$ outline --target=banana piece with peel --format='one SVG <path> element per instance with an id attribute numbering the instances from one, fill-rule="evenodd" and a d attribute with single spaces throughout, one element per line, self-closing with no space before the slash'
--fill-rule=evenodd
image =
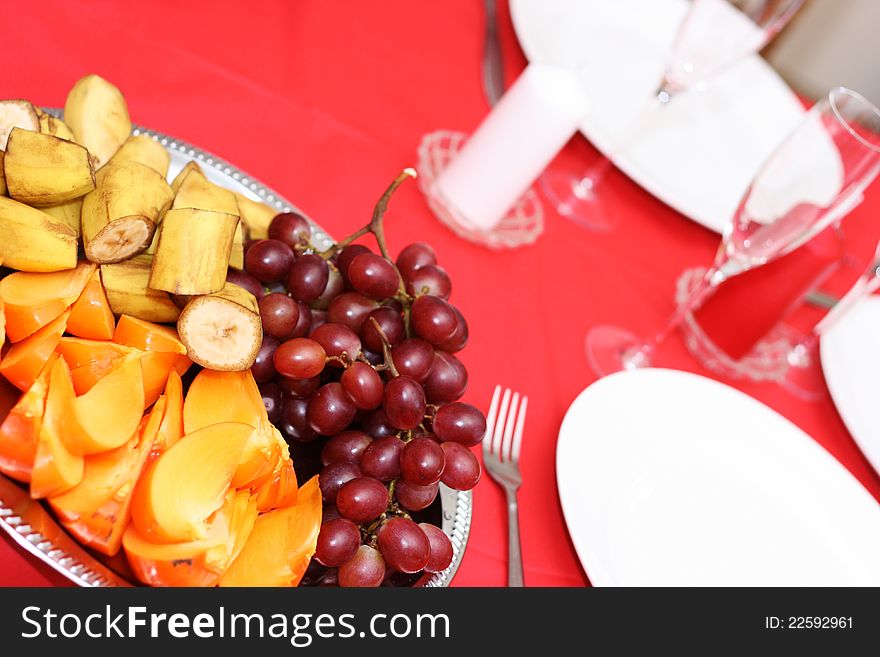
<path id="1" fill-rule="evenodd" d="M 96 170 L 105 165 L 130 136 L 132 126 L 125 99 L 119 89 L 106 80 L 92 73 L 78 80 L 68 94 L 64 110 L 64 119 L 78 142 L 86 147 L 95 160 Z"/>
<path id="2" fill-rule="evenodd" d="M 145 250 L 151 243 L 158 221 L 173 200 L 173 192 L 164 177 L 155 170 L 140 162 L 129 161 L 118 164 L 110 164 L 99 171 L 96 176 L 96 188 L 84 197 L 81 217 L 83 242 L 86 256 L 90 261 L 103 264 L 123 261 Z"/>
<path id="3" fill-rule="evenodd" d="M 198 165 L 194 166 L 181 172 L 183 176 L 179 183 L 172 208 L 195 208 L 239 215 L 238 203 L 234 193 L 209 181 Z M 229 266 L 242 271 L 244 265 L 244 231 L 240 221 L 236 227 L 229 259 Z"/>
<path id="4" fill-rule="evenodd" d="M 61 120 L 49 114 L 43 113 L 39 114 L 40 133 L 46 134 L 70 141 L 75 141 L 75 137 L 69 127 Z"/>
<path id="5" fill-rule="evenodd" d="M 227 282 L 222 290 L 212 294 L 199 296 L 190 300 L 181 313 L 177 323 L 178 333 L 182 342 L 187 348 L 187 356 L 196 363 L 209 369 L 228 371 L 240 371 L 248 369 L 253 365 L 262 342 L 262 326 L 256 299 L 249 291 Z"/>
<path id="6" fill-rule="evenodd" d="M 135 161 L 149 166 L 161 174 L 163 178 L 167 177 L 170 161 L 170 154 L 164 146 L 154 139 L 146 135 L 131 135 L 110 160 L 112 164 L 116 164 L 131 161 Z"/>
<path id="7" fill-rule="evenodd" d="M 242 194 L 237 192 L 235 193 L 242 222 L 247 230 L 249 238 L 254 239 L 266 239 L 268 236 L 268 228 L 273 218 L 277 215 L 279 211 L 261 202 L 251 200 Z"/>
<path id="8" fill-rule="evenodd" d="M 0 196 L 0 259 L 4 260 L 6 266 L 22 271 L 35 272 L 49 272 L 75 268 L 77 262 L 78 241 L 76 231 L 42 211 L 6 197 Z"/>
<path id="9" fill-rule="evenodd" d="M 60 204 L 81 197 L 95 188 L 95 174 L 86 149 L 76 143 L 51 135 L 15 127 L 9 133 L 3 166 L 8 194 L 11 198 L 35 207 Z"/>
<path id="10" fill-rule="evenodd" d="M 224 287 L 229 259 L 236 227 L 240 221 L 238 215 L 187 207 L 168 210 L 163 217 L 160 235 L 153 260 L 149 284 L 151 288 L 165 291 L 178 295 L 197 295 L 218 292 Z"/>
<path id="11" fill-rule="evenodd" d="M 6 150 L 8 137 L 13 128 L 17 127 L 35 132 L 40 132 L 40 122 L 37 110 L 29 101 L 18 99 L 14 100 L 0 100 L 0 150 Z"/>
<path id="12" fill-rule="evenodd" d="M 175 322 L 180 314 L 180 310 L 166 292 L 149 288 L 149 280 L 152 260 L 150 256 L 142 254 L 119 263 L 102 265 L 100 269 L 102 282 L 112 311 L 116 314 L 125 314 L 156 323 Z"/>

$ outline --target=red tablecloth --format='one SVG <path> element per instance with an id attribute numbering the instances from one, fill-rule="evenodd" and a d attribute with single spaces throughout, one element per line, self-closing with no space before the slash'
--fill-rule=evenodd
<path id="1" fill-rule="evenodd" d="M 73 0 L 44 0 L 38 3 L 6 3 L 4 17 L 2 97 L 24 97 L 43 105 L 62 106 L 68 89 L 84 73 L 95 72 L 115 82 L 125 92 L 134 121 L 189 141 L 222 156 L 282 192 L 338 237 L 365 223 L 377 197 L 401 168 L 412 164 L 421 135 L 442 128 L 472 131 L 487 111 L 478 76 L 485 18 L 478 0 L 409 1 L 314 0 L 192 3 L 164 0 L 145 3 Z M 565 528 L 555 485 L 555 443 L 562 417 L 574 397 L 595 378 L 586 365 L 582 348 L 585 331 L 597 323 L 610 322 L 648 333 L 671 312 L 674 282 L 684 267 L 708 263 L 719 238 L 679 215 L 615 171 L 605 183 L 618 198 L 620 229 L 607 235 L 589 234 L 548 210 L 546 233 L 530 248 L 496 254 L 459 240 L 434 219 L 415 185 L 409 183 L 393 200 L 388 223 L 389 242 L 395 251 L 414 239 L 432 242 L 454 282 L 453 300 L 470 320 L 471 342 L 461 356 L 471 374 L 466 400 L 486 409 L 495 383 L 503 383 L 531 396 L 523 450 L 524 483 L 520 495 L 525 578 L 528 585 L 561 586 L 587 584 Z M 847 466 L 875 496 L 880 496 L 880 480 L 855 446 L 830 401 L 804 404 L 773 385 L 739 385 L 742 389 L 794 420 Z M 506 581 L 506 528 L 502 493 L 488 478 L 476 488 L 473 530 L 455 585 L 503 585 Z M 39 585 L 62 583 L 60 576 L 16 550 L 5 537 L 0 543 L 0 584 Z M 526 64 L 502 6 L 502 38 L 509 82 Z M 677 336 L 661 349 L 657 364 L 700 372 Z M 596 153 L 580 138 L 554 166 L 585 165 Z M 880 210 L 876 189 L 857 213 L 867 220 Z"/>

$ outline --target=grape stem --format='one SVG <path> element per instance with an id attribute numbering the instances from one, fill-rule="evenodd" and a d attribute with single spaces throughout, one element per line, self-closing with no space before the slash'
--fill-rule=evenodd
<path id="1" fill-rule="evenodd" d="M 417 177 L 416 170 L 408 166 L 394 180 L 379 199 L 374 208 L 370 223 L 338 242 L 319 254 L 323 258 L 328 259 L 359 238 L 369 233 L 373 234 L 383 256 L 391 261 L 385 239 L 383 218 L 390 199 L 395 190 L 407 179 Z"/>
<path id="2" fill-rule="evenodd" d="M 386 334 L 379 324 L 375 317 L 369 317 L 369 319 L 378 333 L 382 342 L 384 362 L 384 369 L 390 372 L 393 378 L 400 376 L 398 371 L 395 366 L 391 354 L 391 346 Z"/>

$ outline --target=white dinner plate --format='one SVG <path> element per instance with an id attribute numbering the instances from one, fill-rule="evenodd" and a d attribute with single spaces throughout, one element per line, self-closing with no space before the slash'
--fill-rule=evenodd
<path id="1" fill-rule="evenodd" d="M 834 324 L 822 338 L 820 345 L 821 364 L 831 396 L 847 428 L 862 451 L 878 473 L 880 473 L 880 397 L 878 393 L 880 377 L 880 298 L 871 296 L 858 303 Z"/>
<path id="2" fill-rule="evenodd" d="M 662 76 L 666 57 L 687 4 L 684 0 L 511 0 L 511 12 L 517 34 L 528 59 L 570 67 L 580 66 L 593 106 L 581 125 L 582 132 L 625 173 L 652 194 L 695 221 L 718 232 L 735 211 L 742 196 L 763 161 L 797 123 L 804 111 L 796 96 L 765 61 L 756 55 L 738 62 L 700 86 L 686 92 L 655 112 L 644 113 Z"/>
<path id="3" fill-rule="evenodd" d="M 810 437 L 768 407 L 724 384 L 694 374 L 662 369 L 647 369 L 620 373 L 599 380 L 580 394 L 564 417 L 557 447 L 557 482 L 565 519 L 578 554 L 592 584 L 599 586 L 781 586 L 880 585 L 880 506 L 847 470 Z"/>

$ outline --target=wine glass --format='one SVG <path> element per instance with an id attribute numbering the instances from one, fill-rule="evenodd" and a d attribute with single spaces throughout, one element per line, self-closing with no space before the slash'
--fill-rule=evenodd
<path id="1" fill-rule="evenodd" d="M 880 110 L 859 94 L 844 87 L 836 87 L 812 107 L 794 130 L 775 150 L 760 168 L 726 226 L 713 264 L 685 302 L 681 304 L 658 333 L 646 341 L 623 329 L 611 326 L 597 326 L 586 337 L 587 359 L 598 375 L 649 366 L 658 347 L 690 312 L 695 311 L 717 286 L 731 277 L 787 254 L 841 218 L 843 212 L 851 210 L 880 170 Z"/>
<path id="2" fill-rule="evenodd" d="M 612 149 L 619 153 L 625 153 L 641 135 L 639 128 L 647 125 L 649 116 L 666 104 L 677 94 L 712 76 L 748 55 L 757 52 L 773 39 L 799 9 L 804 0 L 692 0 L 674 40 L 660 85 L 620 141 Z M 600 184 L 613 164 L 607 156 L 600 155 L 599 159 L 579 176 L 563 171 L 548 171 L 540 179 L 545 194 L 560 214 L 589 229 L 604 231 L 612 229 L 614 220 L 601 192 Z"/>

